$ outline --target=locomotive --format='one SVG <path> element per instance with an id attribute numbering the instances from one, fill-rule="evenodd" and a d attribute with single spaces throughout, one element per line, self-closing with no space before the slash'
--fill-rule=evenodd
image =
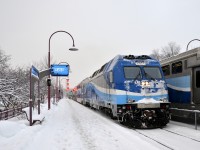
<path id="1" fill-rule="evenodd" d="M 92 108 L 104 111 L 112 117 L 110 118 L 117 119 L 120 123 L 136 128 L 149 128 L 160 127 L 164 126 L 169 122 L 170 118 L 170 104 L 168 100 L 168 92 L 164 76 L 159 62 L 156 60 L 146 55 L 137 56 L 131 55 L 118 55 L 104 65 L 98 70 L 94 72 L 91 76 L 83 80 L 77 87 L 77 101 Z"/>

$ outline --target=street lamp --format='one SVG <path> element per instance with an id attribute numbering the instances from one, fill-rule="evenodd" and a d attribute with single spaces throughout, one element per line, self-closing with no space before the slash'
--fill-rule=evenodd
<path id="1" fill-rule="evenodd" d="M 56 96 L 56 102 L 57 102 L 60 96 L 60 77 L 58 82 L 58 76 L 56 76 L 56 90 L 55 95 L 56 93 L 55 98 Z M 66 62 L 60 62 L 59 65 L 61 64 L 65 64 L 69 66 L 69 73 L 70 71 L 70 65 Z M 59 82 L 59 86 L 58 84 Z M 58 90 L 59 88 L 59 92 Z"/>
<path id="2" fill-rule="evenodd" d="M 50 70 L 50 42 L 53 35 L 60 32 L 67 33 L 72 39 L 73 43 L 72 48 L 68 49 L 71 51 L 76 51 L 79 49 L 75 48 L 74 40 L 71 34 L 65 31 L 59 30 L 61 31 L 57 31 L 52 34 L 51 35 L 49 39 L 49 43 L 48 58 L 48 67 Z M 50 109 L 50 86 L 48 86 L 48 109 Z M 50 73 L 48 77 L 49 77 L 50 80 Z"/>
<path id="3" fill-rule="evenodd" d="M 188 51 L 188 47 L 190 43 L 196 40 L 196 41 L 200 41 L 199 39 L 194 39 L 190 41 L 187 45 L 186 51 Z"/>
<path id="4" fill-rule="evenodd" d="M 59 86 L 58 84 L 59 92 L 59 98 L 61 98 L 61 85 L 60 81 L 61 83 L 63 79 L 67 82 L 67 79 L 69 79 L 69 77 L 65 77 L 67 78 L 63 78 L 61 79 L 59 78 Z"/>

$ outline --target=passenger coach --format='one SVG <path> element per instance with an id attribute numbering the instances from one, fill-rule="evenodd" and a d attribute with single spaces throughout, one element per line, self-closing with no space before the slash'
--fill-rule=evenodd
<path id="1" fill-rule="evenodd" d="M 200 110 L 200 48 L 196 48 L 182 53 L 176 56 L 171 57 L 163 60 L 161 61 L 162 69 L 164 73 L 166 80 L 168 88 L 169 94 L 169 100 L 171 103 L 172 108 L 184 109 L 195 110 Z M 194 114 L 189 112 L 183 111 L 172 110 L 172 117 L 178 117 L 193 118 Z"/>

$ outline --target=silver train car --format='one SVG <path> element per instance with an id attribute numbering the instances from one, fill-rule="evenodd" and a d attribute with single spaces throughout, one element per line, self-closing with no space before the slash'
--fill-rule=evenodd
<path id="1" fill-rule="evenodd" d="M 170 103 L 171 101 L 172 115 L 172 120 L 173 118 L 186 119 L 194 119 L 194 113 L 184 111 L 176 110 L 172 109 L 175 108 L 181 109 L 196 110 L 200 110 L 200 47 L 182 53 L 163 60 L 160 62 L 162 67 L 163 73 L 164 73 L 168 88 L 169 98 Z"/>

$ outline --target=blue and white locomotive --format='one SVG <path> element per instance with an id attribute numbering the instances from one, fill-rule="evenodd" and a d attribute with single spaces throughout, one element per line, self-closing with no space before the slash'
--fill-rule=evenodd
<path id="1" fill-rule="evenodd" d="M 170 104 L 168 101 L 168 92 L 166 84 L 162 70 L 160 65 L 158 61 L 148 56 L 144 55 L 139 56 L 127 55 L 129 56 L 118 55 L 100 68 L 99 70 L 95 71 L 91 77 L 84 80 L 79 84 L 78 89 L 80 94 L 78 97 L 82 99 L 80 102 L 96 109 L 103 110 L 113 118 L 117 118 L 119 122 L 128 125 L 138 128 L 144 128 L 159 127 L 164 126 L 168 123 L 170 118 L 170 114 L 169 110 Z"/>

